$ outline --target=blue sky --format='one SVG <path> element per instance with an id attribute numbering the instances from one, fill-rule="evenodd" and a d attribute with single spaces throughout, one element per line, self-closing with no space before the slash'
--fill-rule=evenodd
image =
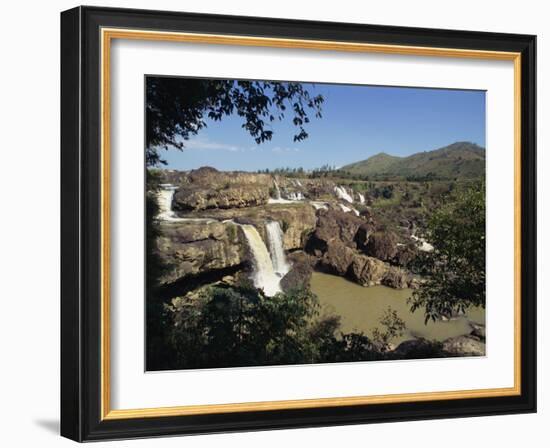
<path id="1" fill-rule="evenodd" d="M 168 163 L 167 168 L 182 170 L 194 169 L 203 166 L 212 166 L 221 170 L 238 170 L 251 171 L 268 168 L 287 167 L 300 167 L 312 169 L 325 164 L 340 166 L 365 159 L 380 152 L 401 156 L 439 148 L 458 141 L 469 141 L 485 147 L 485 91 L 477 91 L 326 84 L 305 84 L 312 94 L 322 94 L 325 99 L 323 106 L 323 117 L 319 119 L 312 117 L 306 129 L 310 136 L 302 142 L 293 142 L 295 128 L 288 118 L 281 122 L 274 122 L 272 126 L 274 133 L 272 140 L 259 145 L 252 138 L 241 126 L 243 122 L 239 116 L 224 117 L 220 122 L 207 121 L 207 127 L 185 143 L 186 147 L 183 151 L 172 149 L 160 153 Z"/>

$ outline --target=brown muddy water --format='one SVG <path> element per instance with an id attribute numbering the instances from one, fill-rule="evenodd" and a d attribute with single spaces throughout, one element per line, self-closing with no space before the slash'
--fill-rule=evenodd
<path id="1" fill-rule="evenodd" d="M 398 315 L 405 323 L 407 327 L 403 336 L 392 342 L 396 343 L 416 337 L 422 337 L 428 339 L 442 341 L 448 338 L 471 333 L 470 321 L 481 324 L 485 324 L 485 310 L 480 308 L 470 310 L 467 316 L 463 316 L 447 321 L 430 321 L 424 325 L 424 314 L 421 308 L 411 314 L 407 300 L 412 294 L 412 289 L 404 289 L 400 290 L 382 286 L 364 287 L 340 277 L 322 273 L 314 272 L 312 277 L 311 286 L 312 291 L 318 296 L 324 315 L 333 314 L 341 316 L 341 331 L 345 333 L 354 332 L 362 332 L 368 336 L 372 334 L 372 330 L 377 327 L 384 331 L 379 321 L 389 306 L 396 311 Z"/>

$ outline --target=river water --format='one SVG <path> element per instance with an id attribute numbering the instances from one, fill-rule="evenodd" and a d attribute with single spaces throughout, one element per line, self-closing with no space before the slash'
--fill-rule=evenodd
<path id="1" fill-rule="evenodd" d="M 423 337 L 429 339 L 442 341 L 448 338 L 470 333 L 469 320 L 483 325 L 485 321 L 485 311 L 481 309 L 473 309 L 466 315 L 447 321 L 428 322 L 425 326 L 423 309 L 418 309 L 415 313 L 410 313 L 407 298 L 411 296 L 413 290 L 407 289 L 399 290 L 383 286 L 363 287 L 341 277 L 315 272 L 312 277 L 311 286 L 312 291 L 318 296 L 322 307 L 322 314 L 335 314 L 341 316 L 341 331 L 345 333 L 352 332 L 362 332 L 369 336 L 374 328 L 379 327 L 381 331 L 385 330 L 378 322 L 389 305 L 407 325 L 404 335 L 392 342 L 397 343 L 415 337 Z"/>

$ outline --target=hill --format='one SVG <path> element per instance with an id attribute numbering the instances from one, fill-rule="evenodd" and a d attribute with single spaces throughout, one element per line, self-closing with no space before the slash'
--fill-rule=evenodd
<path id="1" fill-rule="evenodd" d="M 485 174 L 485 149 L 473 143 L 467 142 L 457 142 L 448 146 L 434 150 L 418 153 L 405 157 L 392 156 L 385 153 L 381 153 L 364 160 L 344 166 L 340 170 L 354 176 L 368 177 L 374 179 L 466 179 L 480 177 Z"/>

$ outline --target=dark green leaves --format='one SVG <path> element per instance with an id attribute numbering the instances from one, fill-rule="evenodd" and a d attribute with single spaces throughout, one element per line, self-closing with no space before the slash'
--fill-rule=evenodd
<path id="1" fill-rule="evenodd" d="M 461 191 L 453 191 L 444 206 L 434 212 L 429 222 L 429 240 L 436 250 L 426 254 L 418 260 L 426 277 L 419 290 L 415 291 L 411 300 L 412 312 L 424 306 L 426 323 L 430 319 L 435 320 L 441 317 L 449 317 L 456 313 L 463 313 L 471 306 L 485 306 L 485 196 L 485 187 L 482 182 Z"/>
<path id="2" fill-rule="evenodd" d="M 285 112 L 289 107 L 293 114 L 292 122 L 297 129 L 293 138 L 295 142 L 304 140 L 309 136 L 304 127 L 310 120 L 307 115 L 308 110 L 321 119 L 321 107 L 324 100 L 321 95 L 312 96 L 302 83 L 262 81 L 245 81 L 185 78 L 151 77 L 147 79 L 146 118 L 146 162 L 149 167 L 163 163 L 158 150 L 172 147 L 183 149 L 186 141 L 206 126 L 205 118 L 220 122 L 223 117 L 235 114 L 243 119 L 242 128 L 248 132 L 257 144 L 271 140 L 273 135 L 270 124 L 276 120 L 284 120 Z"/>

